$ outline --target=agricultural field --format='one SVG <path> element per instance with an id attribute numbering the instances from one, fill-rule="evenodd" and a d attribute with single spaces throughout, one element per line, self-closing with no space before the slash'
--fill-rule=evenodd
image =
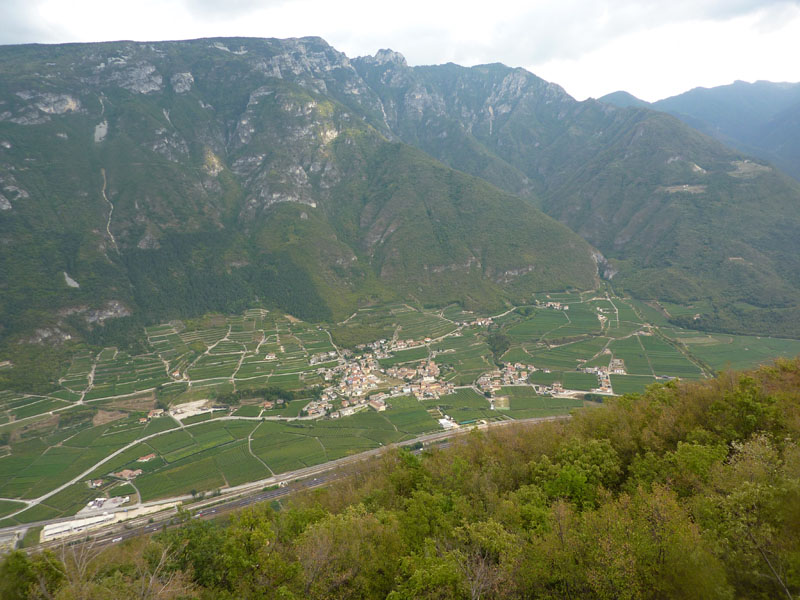
<path id="1" fill-rule="evenodd" d="M 472 383 L 483 373 L 495 367 L 491 351 L 485 341 L 471 332 L 466 332 L 458 337 L 450 337 L 431 345 L 436 354 L 433 360 L 441 367 L 443 374 L 443 379 L 456 385 L 468 385 Z"/>
<path id="2" fill-rule="evenodd" d="M 575 369 L 583 365 L 586 361 L 602 354 L 610 342 L 609 338 L 598 336 L 545 349 L 529 350 L 533 363 L 538 367 L 554 369 Z"/>
<path id="3" fill-rule="evenodd" d="M 501 387 L 500 395 L 509 397 L 509 406 L 498 411 L 512 419 L 517 419 L 563 415 L 571 409 L 584 405 L 581 400 L 566 398 L 558 398 L 537 395 L 530 387 L 517 386 Z"/>
<path id="4" fill-rule="evenodd" d="M 745 369 L 760 364 L 769 363 L 777 357 L 794 357 L 800 354 L 800 340 L 785 339 L 751 336 L 738 336 L 723 334 L 706 334 L 694 331 L 675 332 L 676 340 L 683 344 L 687 351 L 704 361 L 716 371 L 725 370 Z"/>
<path id="5" fill-rule="evenodd" d="M 588 392 L 599 386 L 598 378 L 595 374 L 576 371 L 536 371 L 530 375 L 529 380 L 531 383 L 543 386 L 550 386 L 555 383 L 559 383 L 567 390 L 571 390 Z"/>
<path id="6" fill-rule="evenodd" d="M 644 391 L 647 386 L 652 384 L 656 381 L 654 377 L 643 375 L 620 375 L 612 374 L 610 377 L 612 387 L 615 393 L 620 395 L 634 393 L 640 393 Z"/>
<path id="7" fill-rule="evenodd" d="M 421 340 L 426 338 L 433 339 L 439 338 L 453 331 L 457 328 L 456 324 L 437 314 L 423 312 L 407 307 L 393 310 L 393 314 L 395 318 L 395 322 L 398 328 L 398 336 L 402 339 L 406 339 Z"/>
<path id="8" fill-rule="evenodd" d="M 491 420 L 502 418 L 500 414 L 492 410 L 488 399 L 483 395 L 470 388 L 463 388 L 458 390 L 453 394 L 443 396 L 437 400 L 423 401 L 424 406 L 437 409 L 444 415 L 448 416 L 460 424 L 468 424 L 482 419 Z"/>
<path id="9" fill-rule="evenodd" d="M 591 368 L 608 368 L 613 358 L 623 361 L 624 373 L 609 376 L 614 394 L 639 393 L 651 384 L 673 378 L 698 379 L 725 368 L 743 369 L 782 356 L 800 355 L 800 341 L 689 331 L 669 325 L 667 314 L 688 315 L 701 306 L 650 305 L 602 291 L 535 295 L 528 305 L 508 309 L 496 316 L 473 313 L 455 305 L 434 311 L 400 303 L 361 309 L 340 324 L 316 325 L 262 309 L 148 326 L 144 333 L 150 347 L 137 356 L 114 347 L 75 350 L 50 392 L 38 395 L 0 389 L 0 524 L 15 524 L 72 515 L 96 495 L 129 495 L 137 502 L 178 495 L 190 495 L 253 481 L 415 437 L 441 428 L 438 419 L 449 417 L 466 427 L 477 422 L 561 415 L 584 404 L 583 395 L 597 388 L 600 381 Z M 377 412 L 361 402 L 356 413 L 338 418 L 304 416 L 303 407 L 343 381 L 345 369 L 365 364 L 365 344 L 374 344 L 376 370 L 397 366 L 414 372 L 430 359 L 438 366 L 437 385 L 446 390 L 414 397 L 401 380 L 388 378 L 359 393 L 388 393 L 385 411 Z M 486 392 L 474 386 L 483 375 L 501 379 L 506 364 L 523 379 L 504 379 Z M 547 387 L 559 383 L 572 394 L 538 395 L 532 385 Z M 130 483 L 119 474 L 124 469 L 140 472 Z M 103 480 L 96 490 L 87 485 L 89 479 Z M 395 345 L 413 339 L 412 349 Z M 277 401 L 272 408 L 264 408 L 265 401 Z M 340 410 L 340 399 L 328 411 Z M 22 500 L 35 502 L 27 510 Z"/>

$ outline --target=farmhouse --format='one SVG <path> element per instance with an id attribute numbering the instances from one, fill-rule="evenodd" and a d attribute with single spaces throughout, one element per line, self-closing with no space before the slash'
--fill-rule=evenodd
<path id="1" fill-rule="evenodd" d="M 447 430 L 455 428 L 458 428 L 458 424 L 449 416 L 446 416 L 437 420 L 443 429 Z"/>
<path id="2" fill-rule="evenodd" d="M 381 412 L 386 410 L 386 405 L 384 401 L 376 398 L 369 401 L 369 406 L 375 410 Z"/>
<path id="3" fill-rule="evenodd" d="M 624 360 L 620 359 L 611 359 L 609 366 L 609 369 L 612 374 L 619 374 L 623 375 L 627 373 L 625 367 Z"/>
<path id="4" fill-rule="evenodd" d="M 116 478 L 131 480 L 142 474 L 142 469 L 137 469 L 133 470 L 129 469 L 124 469 L 119 472 L 111 474 Z"/>

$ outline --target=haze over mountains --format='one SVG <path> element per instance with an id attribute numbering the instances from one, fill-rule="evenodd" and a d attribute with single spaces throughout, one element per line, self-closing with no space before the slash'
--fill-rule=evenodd
<path id="1" fill-rule="evenodd" d="M 639 297 L 687 302 L 710 298 L 713 308 L 690 324 L 767 334 L 800 335 L 800 184 L 772 166 L 726 146 L 669 115 L 640 107 L 619 107 L 593 100 L 578 103 L 557 85 L 506 65 L 409 67 L 401 55 L 387 50 L 351 60 L 319 38 L 275 39 L 220 38 L 177 42 L 9 46 L 0 48 L 0 230 L 0 320 L 6 340 L 48 341 L 106 333 L 150 320 L 240 309 L 257 299 L 311 320 L 342 319 L 361 303 L 401 298 L 434 305 L 457 301 L 468 307 L 498 307 L 507 301 L 523 301 L 533 291 L 592 288 L 602 276 Z"/>
<path id="2" fill-rule="evenodd" d="M 604 102 L 625 107 L 630 106 L 647 107 L 673 114 L 695 128 L 714 137 L 727 144 L 771 162 L 795 178 L 800 179 L 800 83 L 777 83 L 762 81 L 751 83 L 737 81 L 729 85 L 707 88 L 696 88 L 679 95 L 648 103 L 625 92 L 615 92 L 599 99 Z"/>

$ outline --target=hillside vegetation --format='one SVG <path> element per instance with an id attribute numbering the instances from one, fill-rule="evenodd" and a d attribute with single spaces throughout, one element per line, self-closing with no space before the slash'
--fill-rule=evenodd
<path id="1" fill-rule="evenodd" d="M 489 309 L 530 297 L 531 292 L 595 288 L 596 257 L 606 278 L 637 297 L 709 307 L 682 324 L 698 328 L 799 337 L 800 185 L 770 166 L 730 149 L 665 114 L 638 107 L 620 108 L 592 100 L 577 102 L 561 88 L 526 71 L 501 65 L 409 67 L 402 56 L 389 50 L 351 60 L 319 38 L 292 39 L 217 38 L 174 42 L 6 46 L 0 52 L 0 242 L 15 251 L 0 253 L 0 315 L 5 357 L 26 365 L 23 341 L 50 347 L 69 340 L 124 345 L 143 324 L 212 312 L 238 312 L 248 306 L 276 307 L 311 321 L 341 320 L 359 306 L 400 299 L 433 306 L 455 301 L 467 308 Z"/>
<path id="2" fill-rule="evenodd" d="M 800 336 L 798 313 L 800 185 L 770 165 L 732 150 L 673 117 L 641 106 L 627 97 L 619 107 L 590 99 L 579 103 L 558 86 L 524 70 L 493 64 L 465 68 L 454 64 L 410 68 L 399 54 L 384 51 L 352 61 L 361 75 L 382 98 L 389 126 L 399 137 L 453 167 L 484 178 L 530 201 L 574 230 L 604 254 L 611 264 L 602 271 L 618 287 L 639 297 L 682 303 L 709 300 L 711 309 L 682 325 L 740 333 Z M 739 124 L 750 119 L 740 111 Z"/>
<path id="3" fill-rule="evenodd" d="M 464 443 L 418 455 L 396 451 L 326 490 L 305 494 L 279 510 L 264 505 L 243 511 L 224 523 L 190 521 L 181 528 L 120 545 L 96 556 L 79 551 L 28 557 L 18 551 L 7 557 L 0 568 L 4 597 L 107 598 L 409 598 L 794 598 L 800 589 L 800 363 L 797 359 L 748 373 L 729 373 L 704 383 L 656 385 L 643 394 L 612 399 L 602 408 L 580 409 L 569 422 L 472 434 Z"/>
<path id="4" fill-rule="evenodd" d="M 729 145 L 773 163 L 796 179 L 800 179 L 800 145 L 798 141 L 798 128 L 800 113 L 800 83 L 792 83 L 761 81 L 750 83 L 743 81 L 736 81 L 732 84 L 706 88 L 695 88 L 681 94 L 650 103 L 640 100 L 625 92 L 617 92 L 601 97 L 600 101 L 619 106 L 645 106 L 672 114 L 693 127 Z"/>
<path id="5" fill-rule="evenodd" d="M 360 305 L 401 298 L 424 304 L 458 302 L 467 307 L 495 308 L 538 291 L 594 288 L 597 271 L 590 244 L 533 206 L 473 176 L 454 170 L 395 138 L 378 117 L 381 104 L 343 55 L 316 37 L 299 40 L 201 40 L 151 44 L 121 43 L 3 47 L 0 55 L 0 242 L 15 251 L 0 253 L 0 322 L 5 354 L 21 365 L 25 360 L 19 341 L 51 346 L 73 339 L 124 345 L 143 324 L 213 312 L 238 312 L 249 306 L 276 307 L 311 321 L 343 319 Z"/>

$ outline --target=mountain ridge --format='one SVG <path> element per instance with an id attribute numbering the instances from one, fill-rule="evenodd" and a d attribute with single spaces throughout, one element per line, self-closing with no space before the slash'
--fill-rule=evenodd
<path id="1" fill-rule="evenodd" d="M 4 336 L 23 341 L 97 335 L 97 324 L 127 318 L 166 319 L 216 310 L 237 311 L 247 302 L 265 302 L 313 320 L 337 318 L 360 304 L 402 298 L 436 304 L 458 301 L 468 306 L 495 307 L 535 291 L 595 286 L 598 260 L 604 274 L 640 297 L 681 302 L 710 298 L 714 310 L 687 325 L 796 335 L 797 287 L 798 187 L 772 168 L 716 143 L 669 116 L 642 108 L 619 109 L 594 100 L 577 102 L 558 86 L 523 70 L 495 63 L 468 68 L 452 64 L 410 68 L 401 54 L 384 48 L 373 57 L 349 58 L 320 39 L 207 38 L 189 41 L 5 47 L 0 88 L 0 232 L 4 243 L 19 250 L 0 261 Z M 489 213 L 499 216 L 488 238 L 479 226 Z M 550 216 L 583 235 L 587 244 Z"/>
<path id="2" fill-rule="evenodd" d="M 307 318 L 327 320 L 348 314 L 361 303 L 413 297 L 424 303 L 462 302 L 466 305 L 497 306 L 535 291 L 594 286 L 596 270 L 592 247 L 532 206 L 467 174 L 452 171 L 421 152 L 399 143 L 378 119 L 379 105 L 344 57 L 317 37 L 286 41 L 220 38 L 187 42 L 6 48 L 0 117 L 2 191 L 10 207 L 0 213 L 3 241 L 19 250 L 1 261 L 4 334 L 25 340 L 68 339 L 98 325 L 87 317 L 112 305 L 123 307 L 100 322 L 139 314 L 154 320 L 242 307 L 242 303 L 262 301 Z M 483 233 L 477 224 L 492 221 L 492 228 Z"/>
<path id="3" fill-rule="evenodd" d="M 749 304 L 750 318 L 760 313 L 757 327 L 783 332 L 797 314 L 792 281 L 796 262 L 792 257 L 794 236 L 782 236 L 782 247 L 773 243 L 770 232 L 798 228 L 797 211 L 798 186 L 771 167 L 711 140 L 668 115 L 643 108 L 614 108 L 595 100 L 576 102 L 562 89 L 522 70 L 493 64 L 467 68 L 454 65 L 407 67 L 400 63 L 372 66 L 369 59 L 354 62 L 367 81 L 384 82 L 391 109 L 406 103 L 411 106 L 392 123 L 400 138 L 419 147 L 453 167 L 482 176 L 530 200 L 583 236 L 610 259 L 622 285 L 639 296 L 685 302 L 705 297 L 715 300 L 715 327 L 737 330 L 731 307 L 737 302 Z M 515 176 L 497 175 L 510 167 Z M 728 235 L 722 236 L 718 222 L 725 225 Z M 730 239 L 747 240 L 745 244 L 732 243 Z"/>
<path id="4" fill-rule="evenodd" d="M 708 88 L 700 87 L 651 103 L 634 98 L 638 105 L 669 113 L 681 119 L 691 126 L 735 148 L 773 163 L 796 179 L 800 179 L 800 149 L 795 141 L 797 137 L 797 123 L 800 112 L 800 83 L 760 81 L 750 83 L 738 80 L 731 84 Z M 617 92 L 601 97 L 601 101 L 620 106 L 629 106 L 632 101 L 625 96 L 626 92 Z"/>

